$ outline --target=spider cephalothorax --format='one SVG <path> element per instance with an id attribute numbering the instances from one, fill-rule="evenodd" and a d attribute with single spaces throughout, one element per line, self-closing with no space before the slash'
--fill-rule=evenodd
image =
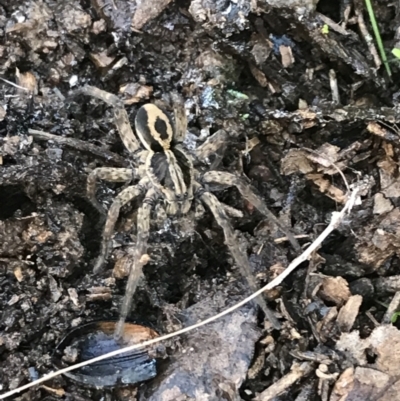
<path id="1" fill-rule="evenodd" d="M 133 157 L 134 168 L 95 168 L 88 177 L 88 195 L 97 208 L 101 208 L 95 197 L 96 178 L 114 182 L 137 182 L 120 191 L 109 210 L 103 234 L 101 251 L 94 268 L 96 273 L 100 270 L 108 255 L 113 231 L 121 207 L 144 193 L 144 199 L 138 211 L 137 234 L 137 241 L 124 301 L 122 306 L 120 328 L 128 313 L 133 290 L 138 276 L 147 260 L 144 256 L 146 253 L 150 227 L 150 212 L 155 202 L 161 199 L 165 201 L 168 214 L 173 215 L 187 214 L 195 196 L 209 208 L 224 232 L 226 243 L 237 265 L 253 290 L 256 286 L 246 254 L 242 252 L 228 217 L 229 207 L 223 204 L 202 185 L 209 184 L 218 184 L 228 186 L 236 186 L 242 196 L 276 223 L 287 236 L 295 248 L 299 249 L 297 242 L 290 233 L 283 227 L 243 178 L 224 171 L 208 171 L 202 174 L 195 172 L 191 156 L 184 151 L 182 144 L 185 138 L 187 126 L 187 120 L 182 98 L 176 94 L 172 95 L 174 107 L 174 123 L 169 115 L 154 104 L 144 105 L 138 110 L 135 121 L 136 137 L 131 128 L 126 110 L 117 96 L 87 85 L 83 90 L 85 94 L 99 98 L 114 107 L 114 120 L 122 140 Z M 277 321 L 267 307 L 263 298 L 259 297 L 258 301 L 268 317 L 277 326 Z M 139 153 L 141 147 L 145 149 Z"/>

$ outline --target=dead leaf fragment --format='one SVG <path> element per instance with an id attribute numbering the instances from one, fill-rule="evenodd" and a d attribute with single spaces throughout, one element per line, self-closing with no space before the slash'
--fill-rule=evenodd
<path id="1" fill-rule="evenodd" d="M 396 141 L 396 143 L 399 139 L 399 137 L 388 129 L 382 126 L 376 122 L 369 122 L 367 126 L 367 130 L 371 133 L 386 140 L 391 141 Z"/>
<path id="2" fill-rule="evenodd" d="M 70 288 L 72 287 L 68 288 L 68 293 L 70 298 L 74 305 L 78 307 L 79 305 L 79 299 L 78 294 L 75 288 Z"/>
<path id="3" fill-rule="evenodd" d="M 24 281 L 23 280 L 23 275 L 22 270 L 20 266 L 19 266 L 14 269 L 14 274 L 18 282 Z"/>
<path id="4" fill-rule="evenodd" d="M 18 68 L 16 68 L 16 83 L 21 87 L 25 88 L 28 93 L 37 95 L 37 83 L 36 78 L 33 73 L 29 72 L 23 73 L 20 72 Z"/>
<path id="5" fill-rule="evenodd" d="M 343 333 L 336 344 L 336 348 L 341 351 L 345 352 L 350 362 L 353 357 L 353 362 L 360 366 L 367 366 L 376 369 L 393 377 L 398 377 L 400 374 L 400 331 L 395 327 L 391 325 L 382 325 L 375 328 L 367 339 L 361 339 L 357 330 L 350 333 Z M 368 365 L 366 354 L 367 349 L 369 355 L 376 355 L 375 362 Z"/>
<path id="6" fill-rule="evenodd" d="M 377 370 L 363 367 L 357 367 L 356 369 L 352 368 L 349 368 L 345 370 L 336 382 L 329 401 L 358 401 L 362 400 L 389 401 L 389 399 L 378 397 L 385 393 L 384 398 L 387 393 L 387 388 L 390 383 L 390 376 Z M 391 400 L 394 401 L 397 397 L 392 397 Z"/>
<path id="7" fill-rule="evenodd" d="M 254 77 L 262 87 L 267 87 L 269 82 L 265 74 L 259 69 L 254 65 L 250 63 L 249 66 L 250 66 L 250 70 L 252 74 Z"/>
<path id="8" fill-rule="evenodd" d="M 390 156 L 386 156 L 377 163 L 379 170 L 381 188 L 381 192 L 388 198 L 395 198 L 400 197 L 400 182 L 398 179 L 399 169 L 397 163 Z"/>
<path id="9" fill-rule="evenodd" d="M 365 226 L 360 234 L 360 240 L 355 245 L 355 249 L 357 252 L 357 256 L 360 262 L 367 265 L 372 266 L 376 269 L 380 267 L 389 257 L 400 253 L 400 209 L 396 208 L 387 213 L 381 221 L 373 221 Z"/>
<path id="10" fill-rule="evenodd" d="M 3 121 L 6 115 L 6 111 L 3 107 L 3 106 L 0 105 L 0 121 Z"/>
<path id="11" fill-rule="evenodd" d="M 267 39 L 266 39 L 260 35 L 254 34 L 252 38 L 252 41 L 254 44 L 252 48 L 251 53 L 253 56 L 255 61 L 258 66 L 262 66 L 266 61 L 270 55 L 273 49 L 273 43 Z"/>
<path id="12" fill-rule="evenodd" d="M 356 319 L 358 315 L 360 307 L 362 303 L 363 299 L 361 295 L 354 295 L 349 298 L 344 306 L 340 309 L 337 320 L 338 325 L 339 329 L 343 332 L 349 332 L 353 326 Z"/>
<path id="13" fill-rule="evenodd" d="M 347 197 L 345 193 L 340 189 L 333 185 L 329 180 L 324 178 L 322 174 L 306 174 L 306 178 L 314 182 L 314 184 L 318 187 L 319 191 L 325 194 L 330 198 L 334 200 L 339 203 L 343 204 L 347 201 Z"/>
<path id="14" fill-rule="evenodd" d="M 333 163 L 335 163 L 339 160 L 339 156 L 340 148 L 336 146 L 332 145 L 328 143 L 324 143 L 326 144 L 321 145 L 318 149 L 312 152 L 308 153 L 307 158 L 317 164 L 321 165 L 322 167 L 331 168 Z"/>
<path id="15" fill-rule="evenodd" d="M 140 30 L 145 24 L 155 18 L 170 4 L 172 0 L 138 0 L 137 3 L 137 8 L 132 20 L 131 28 L 134 31 Z"/>
<path id="16" fill-rule="evenodd" d="M 353 363 L 364 367 L 367 363 L 366 353 L 365 352 L 368 347 L 368 339 L 361 339 L 358 330 L 355 330 L 349 333 L 342 333 L 339 339 L 336 343 L 335 347 L 340 351 L 346 353 L 349 363 Z"/>
<path id="17" fill-rule="evenodd" d="M 381 193 L 376 193 L 374 196 L 374 202 L 373 213 L 376 214 L 381 215 L 379 214 L 384 214 L 391 211 L 394 207 L 389 199 L 388 199 Z"/>
<path id="18" fill-rule="evenodd" d="M 102 32 L 106 31 L 107 27 L 106 23 L 104 19 L 100 19 L 100 20 L 94 22 L 92 28 L 92 32 L 96 35 L 100 34 Z"/>
<path id="19" fill-rule="evenodd" d="M 128 276 L 130 267 L 129 263 L 130 259 L 129 255 L 125 255 L 122 257 L 117 258 L 115 265 L 114 263 L 113 273 L 113 277 L 118 278 L 116 279 L 121 279 Z"/>
<path id="20" fill-rule="evenodd" d="M 354 369 L 355 368 L 351 367 L 344 370 L 336 382 L 332 391 L 331 396 L 329 401 L 339 401 L 346 400 L 348 395 L 354 387 Z"/>
<path id="21" fill-rule="evenodd" d="M 311 162 L 308 160 L 306 152 L 301 150 L 294 149 L 289 151 L 287 155 L 283 159 L 281 165 L 281 170 L 283 175 L 289 175 L 300 172 L 304 174 L 311 173 L 314 169 Z"/>
<path id="22" fill-rule="evenodd" d="M 344 304 L 348 300 L 351 295 L 347 282 L 344 278 L 340 277 L 327 277 L 323 279 L 319 294 L 323 299 L 329 302 L 333 302 L 336 305 L 340 306 Z"/>
<path id="23" fill-rule="evenodd" d="M 133 104 L 149 99 L 153 92 L 153 86 L 143 85 L 139 83 L 127 83 L 129 84 L 122 85 L 119 90 L 120 93 L 124 94 L 124 104 L 129 105 Z"/>
<path id="24" fill-rule="evenodd" d="M 316 327 L 317 330 L 320 337 L 320 341 L 325 343 L 328 339 L 332 337 L 332 331 L 335 330 L 335 326 L 336 320 L 338 314 L 336 306 L 328 309 L 328 311 L 325 316 L 321 320 L 317 322 Z"/>
<path id="25" fill-rule="evenodd" d="M 376 368 L 383 372 L 391 375 L 392 376 L 400 376 L 400 331 L 395 327 L 391 325 L 383 325 L 374 329 L 369 338 L 368 339 L 370 348 L 377 356 L 375 364 Z"/>
<path id="26" fill-rule="evenodd" d="M 107 55 L 107 51 L 106 50 L 99 53 L 90 53 L 90 57 L 94 63 L 97 68 L 105 68 L 109 66 L 114 62 L 115 58 L 116 57 L 110 57 Z"/>

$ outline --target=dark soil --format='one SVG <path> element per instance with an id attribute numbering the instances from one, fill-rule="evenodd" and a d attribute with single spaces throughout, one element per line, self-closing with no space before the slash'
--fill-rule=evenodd
<path id="1" fill-rule="evenodd" d="M 339 22 L 344 21 L 347 2 L 313 1 L 221 0 L 155 1 L 150 13 L 138 0 L 0 1 L 0 113 L 0 392 L 14 389 L 52 370 L 52 354 L 59 341 L 74 327 L 95 320 L 117 319 L 127 280 L 118 263 L 135 243 L 137 201 L 123 208 L 116 230 L 113 254 L 101 275 L 93 275 L 93 263 L 99 251 L 104 218 L 85 196 L 87 175 L 95 166 L 130 167 L 130 158 L 112 121 L 112 109 L 101 101 L 80 95 L 78 89 L 88 84 L 122 96 L 132 123 L 138 108 L 149 101 L 167 105 L 169 92 L 177 90 L 185 97 L 189 123 L 186 145 L 191 153 L 221 129 L 227 133 L 218 153 L 196 163 L 200 172 L 218 168 L 246 177 L 276 216 L 300 238 L 301 245 L 308 245 L 324 230 L 333 212 L 342 209 L 346 199 L 346 186 L 331 161 L 342 171 L 350 184 L 364 183 L 362 202 L 329 238 L 311 261 L 303 264 L 266 298 L 282 324 L 281 330 L 274 330 L 253 305 L 248 315 L 232 315 L 232 322 L 242 322 L 250 346 L 239 352 L 246 366 L 255 363 L 247 377 L 245 368 L 235 385 L 208 399 L 251 400 L 289 372 L 294 362 L 312 361 L 313 371 L 323 363 L 328 365 L 331 378 L 324 381 L 313 373 L 305 376 L 276 400 L 335 400 L 332 389 L 338 376 L 347 368 L 361 365 L 335 344 L 343 333 L 358 330 L 362 339 L 368 337 L 375 327 L 371 315 L 382 324 L 387 307 L 400 284 L 382 280 L 399 274 L 400 220 L 399 149 L 396 123 L 400 120 L 397 104 L 399 68 L 396 62 L 390 63 L 393 75 L 390 81 L 384 67 L 378 68 L 359 30 L 354 11 L 360 9 L 370 33 L 368 14 L 357 1 L 350 5 L 350 19 L 340 32 Z M 207 209 L 196 211 L 197 218 L 159 220 L 154 212 L 148 253 L 151 257 L 128 320 L 151 326 L 160 333 L 169 332 L 193 320 L 193 310 L 206 299 L 210 301 L 209 312 L 217 313 L 250 293 L 225 245 L 223 233 Z M 297 256 L 289 243 L 273 241 L 284 236 L 233 188 L 217 188 L 218 199 L 243 212 L 244 217 L 230 219 L 247 251 L 260 287 L 275 277 Z M 44 387 L 36 387 L 17 397 L 26 400 L 134 400 L 135 389 L 91 389 L 61 376 Z M 376 0 L 375 11 L 386 50 L 395 48 L 400 10 Z M 347 331 L 329 313 L 338 312 L 354 295 L 362 295 L 362 303 Z M 123 184 L 99 183 L 98 199 L 107 210 Z M 163 399 L 153 382 L 139 387 L 137 399 Z M 30 129 L 43 131 L 71 141 L 43 140 L 30 134 Z M 341 103 L 332 101 L 331 71 L 335 71 Z M 171 358 L 185 346 L 185 338 L 167 346 Z M 219 379 L 215 378 L 201 391 L 210 392 Z M 374 355 L 362 366 L 374 366 Z M 73 139 L 95 146 L 81 147 Z M 162 374 L 174 370 L 163 365 Z"/>

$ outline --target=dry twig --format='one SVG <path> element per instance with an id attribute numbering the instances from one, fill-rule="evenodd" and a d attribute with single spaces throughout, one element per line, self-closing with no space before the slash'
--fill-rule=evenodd
<path id="1" fill-rule="evenodd" d="M 338 85 L 336 74 L 334 70 L 332 68 L 329 72 L 330 86 L 331 87 L 332 99 L 333 103 L 338 104 L 340 104 L 340 99 Z"/>
<path id="2" fill-rule="evenodd" d="M 357 17 L 357 21 L 360 31 L 360 32 L 364 39 L 373 58 L 374 62 L 376 68 L 379 69 L 382 64 L 381 59 L 379 56 L 377 49 L 374 43 L 373 37 L 370 35 L 366 26 L 362 11 L 359 6 L 356 6 L 355 11 L 355 13 Z"/>
<path id="3" fill-rule="evenodd" d="M 298 380 L 305 376 L 309 375 L 314 369 L 313 364 L 309 362 L 305 362 L 300 365 L 297 363 L 295 363 L 290 372 L 277 381 L 264 391 L 255 399 L 258 401 L 268 401 L 272 400 L 277 397 L 283 393 L 292 385 Z"/>
<path id="4" fill-rule="evenodd" d="M 119 165 L 126 165 L 126 162 L 123 158 L 116 154 L 107 150 L 87 142 L 78 139 L 72 138 L 68 138 L 56 135 L 51 134 L 40 130 L 30 129 L 29 128 L 28 133 L 38 140 L 53 141 L 58 144 L 66 145 L 72 148 L 77 149 L 84 152 L 88 152 L 101 157 L 111 162 L 115 163 Z"/>

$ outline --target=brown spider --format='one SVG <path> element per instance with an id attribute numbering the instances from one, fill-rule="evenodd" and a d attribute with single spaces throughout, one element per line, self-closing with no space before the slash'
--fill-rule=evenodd
<path id="1" fill-rule="evenodd" d="M 101 251 L 94 268 L 95 273 L 101 269 L 109 254 L 112 235 L 121 207 L 141 195 L 145 194 L 142 206 L 138 209 L 137 240 L 127 285 L 127 289 L 121 312 L 120 328 L 116 332 L 117 337 L 131 306 L 131 300 L 138 276 L 148 259 L 146 255 L 150 226 L 150 212 L 155 203 L 164 198 L 167 215 L 183 215 L 189 212 L 193 199 L 198 198 L 208 207 L 223 230 L 226 243 L 235 261 L 252 290 L 256 290 L 256 284 L 252 274 L 247 256 L 242 252 L 227 215 L 228 207 L 220 202 L 213 194 L 204 188 L 202 184 L 218 184 L 226 186 L 236 186 L 242 196 L 252 204 L 262 213 L 274 221 L 287 236 L 296 250 L 300 249 L 298 243 L 269 210 L 264 203 L 244 180 L 231 173 L 220 171 L 209 171 L 203 174 L 194 169 L 191 157 L 184 151 L 182 144 L 185 138 L 187 126 L 187 119 L 182 98 L 176 94 L 172 94 L 175 125 L 168 114 L 153 104 L 146 104 L 138 110 L 135 121 L 136 138 L 129 123 L 128 115 L 121 100 L 116 96 L 94 87 L 87 86 L 82 90 L 84 94 L 98 98 L 112 106 L 114 111 L 114 121 L 123 142 L 133 157 L 135 168 L 96 168 L 89 175 L 87 185 L 88 196 L 97 208 L 102 209 L 95 198 L 96 180 L 100 179 L 112 182 L 137 182 L 121 191 L 114 200 L 109 210 L 102 238 Z M 260 295 L 258 302 L 270 320 L 278 327 L 278 322 L 265 303 L 264 299 Z"/>

